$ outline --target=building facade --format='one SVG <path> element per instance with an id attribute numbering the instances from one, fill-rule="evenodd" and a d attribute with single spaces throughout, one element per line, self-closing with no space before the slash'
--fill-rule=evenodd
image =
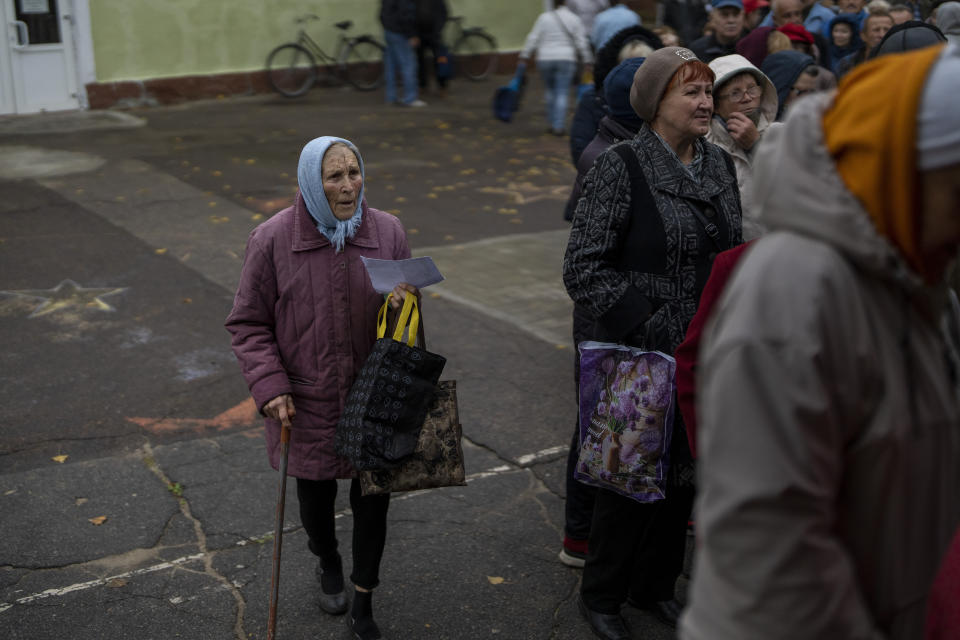
<path id="1" fill-rule="evenodd" d="M 264 71 L 267 54 L 279 44 L 295 40 L 298 28 L 294 19 L 311 13 L 319 18 L 305 25 L 307 32 L 329 55 L 334 53 L 340 35 L 333 23 L 351 20 L 350 35 L 369 33 L 383 39 L 378 17 L 380 0 L 87 0 L 0 0 L 0 16 L 4 23 L 6 37 L 0 45 L 0 114 L 28 113 L 69 109 L 143 105 L 270 91 Z M 516 52 L 542 7 L 539 0 L 447 0 L 451 15 L 463 16 L 467 25 L 483 26 L 496 38 L 501 52 Z"/>

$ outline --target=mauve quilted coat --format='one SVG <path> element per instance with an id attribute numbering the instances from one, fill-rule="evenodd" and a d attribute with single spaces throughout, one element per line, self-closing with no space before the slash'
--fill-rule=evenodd
<path id="1" fill-rule="evenodd" d="M 250 235 L 234 306 L 226 321 L 233 348 L 258 409 L 280 394 L 291 393 L 296 411 L 292 429 L 287 473 L 298 478 L 318 480 L 351 477 L 354 472 L 348 461 L 333 454 L 333 443 L 336 426 L 351 385 L 376 341 L 376 317 L 385 297 L 373 290 L 360 256 L 384 259 L 403 259 L 411 257 L 404 230 L 397 217 L 363 205 L 362 222 L 355 236 L 347 241 L 343 252 L 337 255 L 327 238 L 320 233 L 307 210 L 302 196 L 298 194 L 295 205 L 282 211 L 254 229 Z M 280 467 L 279 421 L 266 418 L 266 438 L 269 458 L 274 470 Z"/>

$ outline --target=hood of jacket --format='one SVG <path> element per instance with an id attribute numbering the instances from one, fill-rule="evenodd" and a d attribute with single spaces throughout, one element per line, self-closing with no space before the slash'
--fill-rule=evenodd
<path id="1" fill-rule="evenodd" d="M 759 144 L 753 164 L 752 206 L 757 218 L 769 231 L 784 230 L 802 234 L 833 246 L 861 269 L 913 289 L 921 285 L 920 277 L 908 269 L 901 256 L 890 242 L 879 234 L 865 209 L 845 186 L 825 145 L 822 124 L 823 115 L 832 102 L 834 93 L 807 96 L 798 102 L 783 125 L 770 129 Z"/>
<path id="2" fill-rule="evenodd" d="M 831 63 L 835 66 L 839 60 L 860 50 L 864 45 L 861 38 L 859 21 L 853 14 L 839 14 L 832 19 L 827 27 L 826 32 L 828 35 L 827 40 Z M 832 36 L 832 28 L 839 23 L 845 23 L 849 25 L 852 31 L 850 42 L 845 47 L 840 47 L 834 44 Z"/>
<path id="3" fill-rule="evenodd" d="M 772 81 L 777 90 L 779 105 L 777 119 L 782 117 L 786 99 L 797 78 L 808 66 L 816 64 L 814 58 L 801 52 L 790 50 L 786 50 L 773 53 L 766 57 L 761 67 L 761 71 Z"/>
<path id="4" fill-rule="evenodd" d="M 768 47 L 767 38 L 774 28 L 767 26 L 761 26 L 754 29 L 737 43 L 736 48 L 737 53 L 745 57 L 753 64 L 760 66 L 768 55 Z"/>
<path id="5" fill-rule="evenodd" d="M 774 122 L 778 111 L 779 101 L 777 89 L 772 81 L 758 68 L 742 55 L 734 54 L 717 58 L 710 62 L 709 66 L 715 72 L 714 95 L 718 93 L 723 85 L 740 73 L 748 72 L 753 75 L 763 91 L 759 108 L 769 122 Z"/>
<path id="6" fill-rule="evenodd" d="M 940 5 L 937 9 L 937 25 L 942 32 L 947 36 L 954 35 L 960 35 L 960 2 L 952 1 Z"/>

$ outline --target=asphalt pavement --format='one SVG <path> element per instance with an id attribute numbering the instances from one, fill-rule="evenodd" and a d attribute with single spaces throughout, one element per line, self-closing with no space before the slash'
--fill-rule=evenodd
<path id="1" fill-rule="evenodd" d="M 569 303 L 559 272 L 569 227 L 561 215 L 574 175 L 567 139 L 546 134 L 539 84 L 533 80 L 514 123 L 494 121 L 489 102 L 502 77 L 478 83 L 455 81 L 445 96 L 427 92 L 422 110 L 384 105 L 382 93 L 322 86 L 300 99 L 254 96 L 124 112 L 89 112 L 0 118 L 0 563 L 0 636 L 10 638 L 265 639 L 278 476 L 267 464 L 262 429 L 223 330 L 250 230 L 293 200 L 298 152 L 313 136 L 336 135 L 354 140 L 365 158 L 367 202 L 402 219 L 415 255 L 431 255 L 447 279 L 425 291 L 424 320 L 431 349 L 448 357 L 444 378 L 457 379 L 469 485 L 393 496 L 375 613 L 386 638 L 589 638 L 592 634 L 575 607 L 580 574 L 557 561 L 562 533 L 566 446 L 576 418 Z M 345 622 L 319 611 L 313 558 L 307 549 L 291 481 L 288 490 L 277 638 L 346 638 Z M 674 633 L 644 612 L 625 608 L 635 638 L 666 639 Z M 351 519 L 342 482 L 337 525 L 348 572 Z"/>

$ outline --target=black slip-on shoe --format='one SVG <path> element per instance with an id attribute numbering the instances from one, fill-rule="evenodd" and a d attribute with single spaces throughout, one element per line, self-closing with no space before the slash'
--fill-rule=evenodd
<path id="1" fill-rule="evenodd" d="M 588 622 L 595 635 L 606 640 L 631 640 L 630 633 L 624 620 L 620 614 L 603 614 L 589 609 L 578 594 L 578 605 L 581 612 L 584 617 Z"/>

